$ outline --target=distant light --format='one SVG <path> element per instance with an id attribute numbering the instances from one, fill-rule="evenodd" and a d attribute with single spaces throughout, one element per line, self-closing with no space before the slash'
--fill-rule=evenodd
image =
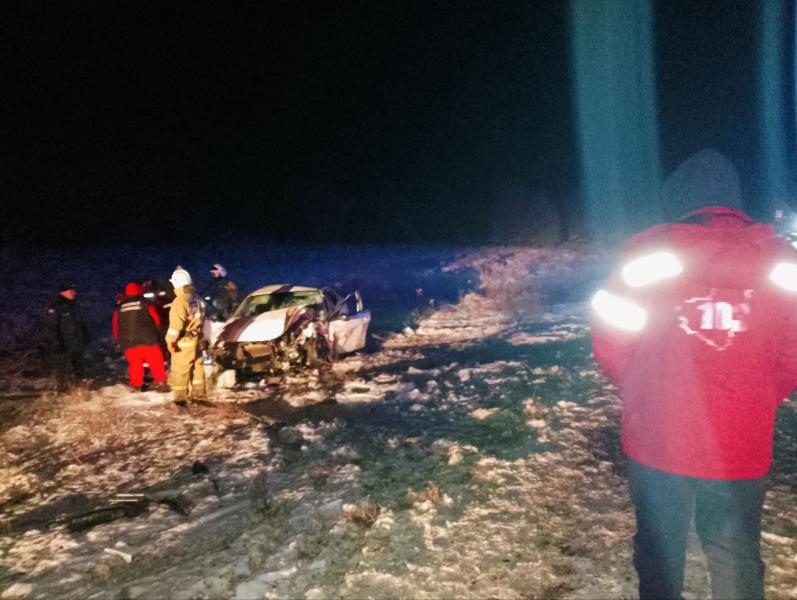
<path id="1" fill-rule="evenodd" d="M 669 278 L 679 275 L 683 270 L 681 263 L 673 253 L 663 251 L 644 256 L 634 260 L 623 267 L 622 276 L 626 284 L 632 287 L 641 287 Z"/>
<path id="2" fill-rule="evenodd" d="M 647 316 L 645 309 L 633 302 L 620 297 L 603 290 L 599 290 L 592 299 L 591 306 L 595 311 L 605 322 L 614 327 L 625 331 L 636 332 L 642 330 L 646 324 Z"/>
<path id="3" fill-rule="evenodd" d="M 776 265 L 770 273 L 769 278 L 773 283 L 786 290 L 792 292 L 797 292 L 797 264 L 793 263 L 782 262 Z"/>

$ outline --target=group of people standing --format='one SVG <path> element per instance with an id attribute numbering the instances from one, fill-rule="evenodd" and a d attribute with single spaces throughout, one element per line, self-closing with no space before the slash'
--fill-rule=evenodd
<path id="1" fill-rule="evenodd" d="M 768 224 L 757 223 L 738 206 L 698 204 L 674 222 L 657 225 L 628 240 L 621 262 L 593 298 L 591 319 L 594 358 L 622 396 L 621 442 L 628 459 L 629 490 L 635 511 L 634 565 L 639 576 L 639 598 L 680 598 L 683 590 L 685 558 L 689 528 L 692 520 L 706 556 L 713 598 L 764 598 L 764 570 L 760 545 L 767 472 L 771 467 L 775 417 L 779 403 L 797 388 L 797 251 Z M 176 401 L 201 400 L 206 394 L 202 355 L 202 328 L 208 306 L 195 291 L 189 273 L 178 266 L 170 280 L 175 292 L 163 341 L 171 357 L 170 385 Z M 165 388 L 166 377 L 159 333 L 160 318 L 137 284 L 131 282 L 113 318 L 114 332 L 127 357 L 131 386 L 141 390 L 145 363 L 149 365 L 157 389 Z M 60 285 L 58 298 L 49 310 L 50 330 L 59 350 L 56 364 L 59 374 L 83 375 L 82 347 L 84 335 L 73 286 Z M 212 309 L 228 316 L 238 301 L 237 287 L 228 280 L 222 265 L 214 265 L 214 291 L 208 297 Z"/>
<path id="2" fill-rule="evenodd" d="M 201 401 L 207 398 L 203 360 L 204 341 L 203 326 L 208 311 L 220 320 L 228 319 L 240 301 L 239 291 L 221 264 L 214 264 L 211 270 L 212 281 L 203 295 L 198 294 L 188 271 L 179 266 L 174 271 L 169 281 L 174 291 L 174 299 L 158 306 L 147 297 L 142 283 L 131 281 L 125 287 L 124 294 L 119 297 L 112 318 L 113 335 L 127 362 L 130 388 L 135 391 L 143 391 L 145 387 L 145 374 L 148 366 L 153 382 L 147 390 L 162 392 L 172 391 L 175 402 Z M 86 329 L 77 303 L 75 285 L 59 284 L 58 295 L 47 311 L 47 330 L 54 363 L 58 391 L 65 391 L 85 378 Z M 170 371 L 167 377 L 166 356 L 170 357 Z"/>

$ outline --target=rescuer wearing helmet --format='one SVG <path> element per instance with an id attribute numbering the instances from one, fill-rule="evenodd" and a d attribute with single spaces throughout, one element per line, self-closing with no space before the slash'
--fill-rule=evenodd
<path id="1" fill-rule="evenodd" d="M 202 361 L 201 339 L 205 313 L 205 302 L 195 293 L 190 274 L 178 265 L 170 279 L 175 291 L 175 298 L 169 310 L 169 326 L 166 336 L 166 344 L 171 355 L 170 382 L 175 402 L 184 403 L 189 400 L 206 400 L 205 377 Z"/>
<path id="2" fill-rule="evenodd" d="M 690 212 L 676 222 L 654 226 L 627 241 L 621 262 L 592 300 L 593 351 L 596 361 L 619 390 L 622 402 L 621 440 L 627 457 L 630 489 L 638 525 L 634 541 L 634 565 L 638 573 L 640 598 L 681 598 L 687 533 L 692 516 L 708 563 L 713 598 L 763 598 L 765 569 L 760 555 L 761 518 L 766 476 L 771 464 L 775 415 L 778 405 L 797 385 L 797 253 L 766 224 L 755 223 L 743 211 L 727 206 L 707 206 Z"/>

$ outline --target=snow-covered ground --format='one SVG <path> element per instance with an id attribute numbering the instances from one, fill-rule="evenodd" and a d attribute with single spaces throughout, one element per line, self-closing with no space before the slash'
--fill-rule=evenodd
<path id="1" fill-rule="evenodd" d="M 120 248 L 59 254 L 15 252 L 5 257 L 19 275 L 0 286 L 0 296 L 13 315 L 2 339 L 9 351 L 0 361 L 3 370 L 0 469 L 0 594 L 1 598 L 537 598 L 634 597 L 637 591 L 630 555 L 634 523 L 626 491 L 618 435 L 619 406 L 615 393 L 591 363 L 584 299 L 605 271 L 611 257 L 585 245 L 543 249 L 290 248 L 239 243 L 218 257 L 205 250 Z M 167 273 L 177 263 L 190 267 L 200 279 L 205 263 L 221 261 L 244 289 L 275 281 L 360 287 L 374 312 L 374 337 L 368 350 L 319 371 L 292 374 L 277 382 L 251 382 L 231 390 L 216 390 L 213 404 L 183 410 L 174 407 L 164 393 L 131 394 L 123 384 L 123 364 L 110 353 L 107 329 L 115 289 L 129 277 Z M 27 339 L 36 332 L 36 305 L 47 301 L 47 281 L 74 278 L 95 336 L 93 350 L 101 358 L 92 387 L 63 397 L 54 394 Z M 797 415 L 791 402 L 781 409 L 775 465 L 766 505 L 763 541 L 770 598 L 797 596 L 797 511 L 794 507 Z M 698 544 L 691 544 L 685 596 L 706 597 L 709 591 Z M 77 519 L 89 510 L 110 509 Z"/>

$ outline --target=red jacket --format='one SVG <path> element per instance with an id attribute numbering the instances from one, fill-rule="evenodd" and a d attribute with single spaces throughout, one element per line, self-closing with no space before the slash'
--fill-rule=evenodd
<path id="1" fill-rule="evenodd" d="M 685 476 L 718 479 L 745 479 L 763 476 L 770 468 L 775 414 L 779 402 L 797 387 L 797 253 L 766 224 L 754 224 L 744 212 L 722 207 L 710 207 L 691 213 L 692 221 L 654 226 L 628 240 L 622 261 L 592 302 L 593 356 L 612 382 L 619 387 L 623 403 L 621 440 L 628 457 L 649 467 Z"/>

